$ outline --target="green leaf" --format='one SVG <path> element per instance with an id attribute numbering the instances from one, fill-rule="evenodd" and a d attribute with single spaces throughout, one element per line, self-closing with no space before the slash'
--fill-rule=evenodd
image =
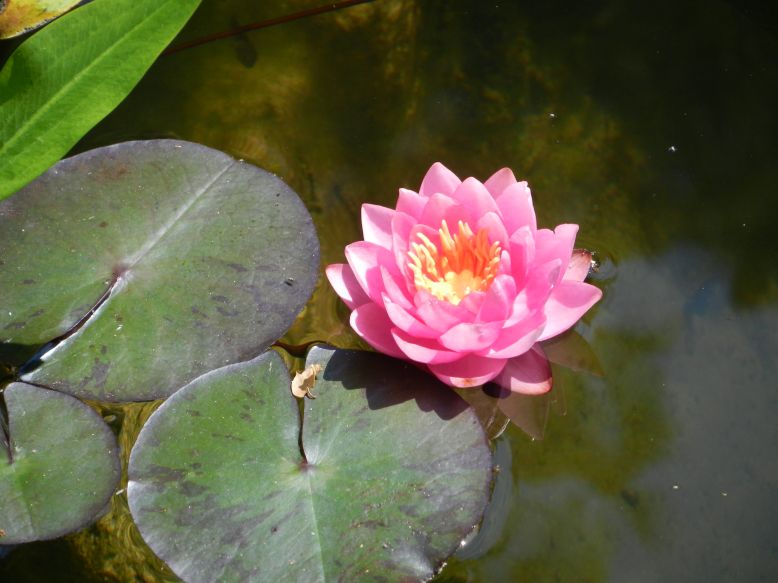
<path id="1" fill-rule="evenodd" d="M 10 38 L 35 29 L 58 17 L 80 3 L 83 0 L 0 0 L 0 39 Z"/>
<path id="2" fill-rule="evenodd" d="M 116 438 L 96 412 L 76 399 L 60 393 L 20 383 L 12 383 L 3 391 L 8 418 L 8 433 L 0 444 L 0 531 L 4 532 L 0 544 L 9 544 L 54 538 L 86 526 L 105 507 L 118 484 L 121 473 Z M 10 435 L 10 446 L 5 440 Z"/>
<path id="3" fill-rule="evenodd" d="M 38 356 L 22 368 L 22 379 L 78 396 L 103 400 L 143 400 L 164 397 L 204 372 L 260 354 L 286 331 L 310 296 L 318 276 L 318 242 L 311 218 L 296 194 L 274 175 L 203 146 L 181 141 L 161 140 L 126 143 L 94 150 L 63 161 L 12 198 L 0 202 L 0 295 L 3 299 L 0 328 L 0 358 L 24 357 L 44 345 Z"/>
<path id="4" fill-rule="evenodd" d="M 8 197 L 44 171 L 68 152 L 83 135 L 120 103 L 186 22 L 199 4 L 199 0 L 97 0 L 57 20 L 30 37 L 13 53 L 0 73 L 0 199 Z"/>
<path id="5" fill-rule="evenodd" d="M 313 348 L 305 364 L 323 366 L 315 385 L 316 399 L 305 399 L 304 422 L 290 391 L 290 377 L 279 356 L 271 352 L 252 361 L 227 367 L 202 377 L 173 395 L 149 420 L 139 436 L 130 458 L 128 493 L 130 509 L 147 544 L 185 581 L 405 581 L 430 579 L 482 517 L 491 484 L 491 454 L 484 434 L 472 410 L 452 391 L 410 365 L 373 353 Z"/>

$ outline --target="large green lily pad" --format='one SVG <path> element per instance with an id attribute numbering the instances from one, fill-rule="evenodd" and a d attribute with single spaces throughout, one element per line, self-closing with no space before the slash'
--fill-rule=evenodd
<path id="1" fill-rule="evenodd" d="M 177 392 L 150 419 L 141 432 L 130 458 L 128 493 L 130 509 L 145 541 L 185 581 L 408 581 L 429 579 L 479 521 L 487 502 L 491 480 L 491 455 L 485 435 L 471 409 L 452 391 L 410 365 L 373 353 L 313 348 L 305 364 L 323 367 L 313 389 L 316 399 L 306 399 L 302 421 L 296 400 L 290 394 L 290 377 L 279 355 L 272 353 L 210 373 Z"/>
<path id="2" fill-rule="evenodd" d="M 21 383 L 11 383 L 3 392 L 8 418 L 0 433 L 0 545 L 55 538 L 87 525 L 105 507 L 118 484 L 121 473 L 116 439 L 108 427 L 94 410 L 71 396 Z"/>
<path id="3" fill-rule="evenodd" d="M 163 397 L 207 371 L 258 355 L 285 332 L 309 297 L 318 276 L 318 243 L 311 218 L 298 197 L 276 176 L 201 145 L 171 140 L 127 142 L 88 152 L 63 161 L 10 199 L 0 202 L 0 298 L 0 360 L 28 358 L 37 349 L 53 341 L 22 369 L 22 379 L 82 397 L 106 400 L 142 400 Z"/>

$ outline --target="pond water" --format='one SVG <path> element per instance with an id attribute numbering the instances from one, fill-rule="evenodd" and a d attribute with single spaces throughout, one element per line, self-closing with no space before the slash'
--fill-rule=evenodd
<path id="1" fill-rule="evenodd" d="M 278 174 L 300 194 L 313 216 L 321 240 L 323 265 L 342 261 L 344 245 L 360 238 L 359 207 L 364 201 L 393 207 L 399 186 L 416 189 L 428 165 L 439 159 L 460 175 L 484 178 L 505 165 L 531 184 L 540 225 L 580 224 L 579 245 L 595 251 L 600 267 L 593 279 L 605 295 L 577 327 L 601 362 L 603 377 L 554 368 L 556 406 L 539 441 L 512 426 L 497 440 L 504 473 L 488 540 L 465 550 L 442 571 L 439 581 L 778 581 L 778 440 L 776 376 L 778 369 L 778 265 L 773 225 L 778 224 L 778 140 L 778 31 L 774 9 L 743 2 L 518 2 L 377 0 L 371 3 L 259 30 L 162 57 L 128 99 L 78 146 L 81 150 L 129 139 L 172 137 L 204 143 Z M 0 562 L 0 579 L 10 581 L 176 581 L 140 544 L 120 501 L 96 526 L 66 539 L 23 547 Z M 178 42 L 310 7 L 316 2 L 205 1 Z M 347 325 L 347 313 L 323 280 L 310 303 L 284 340 L 294 344 L 320 339 L 342 347 L 362 346 Z M 126 428 L 138 427 L 153 407 L 145 404 L 121 410 Z"/>

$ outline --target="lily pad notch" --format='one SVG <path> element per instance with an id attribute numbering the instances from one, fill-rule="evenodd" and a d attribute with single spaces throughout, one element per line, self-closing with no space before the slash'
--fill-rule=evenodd
<path id="1" fill-rule="evenodd" d="M 319 273 L 319 245 L 312 219 L 297 195 L 275 175 L 205 146 L 174 140 L 128 142 L 90 151 L 63 161 L 9 199 L 0 202 L 0 241 L 5 267 L 0 272 L 0 290 L 5 302 L 0 318 L 0 343 L 29 358 L 19 379 L 80 397 L 105 401 L 136 401 L 164 398 L 193 379 L 215 368 L 256 357 L 286 332 L 311 295 Z"/>
<path id="2" fill-rule="evenodd" d="M 211 372 L 178 391 L 155 412 L 144 427 L 130 456 L 128 494 L 131 512 L 147 545 L 185 581 L 324 581 L 347 580 L 421 581 L 430 579 L 479 522 L 488 501 L 492 477 L 491 450 L 474 412 L 456 394 L 416 368 L 378 354 L 316 347 L 310 351 L 305 366 L 320 365 L 323 371 L 316 381 L 316 400 L 306 399 L 303 417 L 290 390 L 290 376 L 279 355 L 273 352 Z"/>

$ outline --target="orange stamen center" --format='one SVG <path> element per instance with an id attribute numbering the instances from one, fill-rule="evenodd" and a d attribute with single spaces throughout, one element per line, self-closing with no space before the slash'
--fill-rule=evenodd
<path id="1" fill-rule="evenodd" d="M 410 260 L 408 265 L 414 276 L 414 283 L 417 290 L 426 290 L 438 299 L 447 301 L 454 305 L 458 304 L 471 292 L 487 290 L 497 273 L 499 267 L 501 248 L 499 242 L 489 243 L 487 229 L 480 229 L 475 235 L 466 222 L 458 221 L 458 232 L 452 235 L 444 219 L 439 230 L 440 242 L 438 247 L 422 233 L 417 233 L 418 243 L 412 242 L 408 256 Z"/>

